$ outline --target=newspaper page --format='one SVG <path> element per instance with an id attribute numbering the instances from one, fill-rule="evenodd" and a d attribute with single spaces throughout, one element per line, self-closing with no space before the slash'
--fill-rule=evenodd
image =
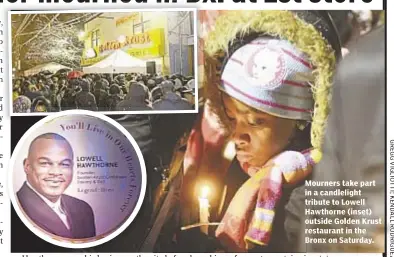
<path id="1" fill-rule="evenodd" d="M 254 256 L 391 256 L 394 252 L 394 233 L 391 229 L 394 212 L 394 137 L 390 131 L 389 68 L 390 34 L 386 0 L 287 1 L 249 0 L 186 1 L 138 0 L 0 0 L 0 199 L 0 256 L 79 256 L 83 257 L 140 256 Z"/>

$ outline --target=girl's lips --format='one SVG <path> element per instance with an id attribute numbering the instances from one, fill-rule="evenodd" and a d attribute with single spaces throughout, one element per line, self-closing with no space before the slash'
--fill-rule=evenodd
<path id="1" fill-rule="evenodd" d="M 236 158 L 240 161 L 242 162 L 246 162 L 250 160 L 252 157 L 253 156 L 249 154 L 244 152 L 237 152 L 236 154 Z"/>

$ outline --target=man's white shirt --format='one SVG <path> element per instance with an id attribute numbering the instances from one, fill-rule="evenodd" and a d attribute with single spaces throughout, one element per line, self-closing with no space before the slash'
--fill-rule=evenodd
<path id="1" fill-rule="evenodd" d="M 62 209 L 61 204 L 61 197 L 54 203 L 49 200 L 43 196 L 38 192 L 34 189 L 28 181 L 26 181 L 26 183 L 30 189 L 31 189 L 48 205 L 58 216 L 62 221 L 67 228 L 68 229 L 70 229 L 70 227 L 67 220 L 66 212 Z"/>

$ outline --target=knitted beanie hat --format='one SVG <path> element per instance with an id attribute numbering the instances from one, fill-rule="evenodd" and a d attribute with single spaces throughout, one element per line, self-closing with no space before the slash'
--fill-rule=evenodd
<path id="1" fill-rule="evenodd" d="M 311 143 L 314 148 L 312 152 L 312 157 L 316 163 L 321 160 L 321 149 L 324 136 L 324 131 L 330 108 L 331 90 L 333 73 L 337 59 L 341 58 L 341 46 L 337 31 L 327 12 L 313 11 L 228 11 L 217 18 L 214 30 L 210 32 L 205 40 L 205 81 L 208 97 L 224 125 L 228 126 L 219 92 L 225 93 L 249 106 L 278 117 L 311 122 Z"/>
<path id="2" fill-rule="evenodd" d="M 312 66 L 307 60 L 306 56 L 287 41 L 262 37 L 256 39 L 236 50 L 229 59 L 224 67 L 221 77 L 222 82 L 219 86 L 219 89 L 236 99 L 256 109 L 270 114 L 274 116 L 298 120 L 304 120 L 311 121 L 314 104 L 313 97 L 310 85 L 313 81 Z"/>

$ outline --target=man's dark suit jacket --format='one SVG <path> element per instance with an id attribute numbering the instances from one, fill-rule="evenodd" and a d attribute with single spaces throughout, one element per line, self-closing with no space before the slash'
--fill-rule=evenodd
<path id="1" fill-rule="evenodd" d="M 55 212 L 25 183 L 17 193 L 18 200 L 23 210 L 34 223 L 46 231 L 55 235 L 67 238 L 78 239 L 93 237 L 96 235 L 94 216 L 92 209 L 86 202 L 67 195 L 62 195 L 61 200 L 61 204 L 64 211 L 66 212 L 70 229 L 67 228 Z"/>

